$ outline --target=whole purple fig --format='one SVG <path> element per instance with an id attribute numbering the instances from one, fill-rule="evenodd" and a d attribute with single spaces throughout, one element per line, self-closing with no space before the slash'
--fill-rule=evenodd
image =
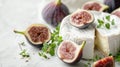
<path id="1" fill-rule="evenodd" d="M 61 1 L 62 0 L 57 0 L 48 4 L 43 8 L 42 15 L 44 20 L 49 24 L 50 24 L 55 27 L 56 26 L 61 22 L 63 18 L 69 14 L 69 11 L 67 7 L 66 8 L 66 4 L 65 6 Z"/>
<path id="2" fill-rule="evenodd" d="M 104 0 L 104 4 L 108 5 L 109 7 L 108 13 L 109 12 L 110 13 L 114 10 L 120 7 L 120 0 Z"/>

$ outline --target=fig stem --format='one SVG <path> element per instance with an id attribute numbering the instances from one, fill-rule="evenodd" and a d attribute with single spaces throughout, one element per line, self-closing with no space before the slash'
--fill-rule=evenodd
<path id="1" fill-rule="evenodd" d="M 83 41 L 81 45 L 82 50 L 83 49 L 86 43 L 86 41 Z"/>
<path id="2" fill-rule="evenodd" d="M 59 5 L 61 4 L 61 0 L 56 0 L 56 4 Z"/>
<path id="3" fill-rule="evenodd" d="M 18 33 L 23 35 L 26 34 L 22 31 L 20 31 L 14 30 L 15 33 Z"/>

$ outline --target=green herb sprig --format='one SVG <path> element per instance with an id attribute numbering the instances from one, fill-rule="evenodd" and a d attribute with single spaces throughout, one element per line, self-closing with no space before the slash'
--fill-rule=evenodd
<path id="1" fill-rule="evenodd" d="M 97 28 L 99 28 L 103 26 L 107 27 L 106 28 L 106 29 L 110 29 L 111 25 L 115 25 L 115 22 L 113 18 L 111 22 L 110 19 L 110 15 L 108 15 L 108 17 L 107 15 L 104 20 L 104 17 L 102 20 L 100 19 L 97 20 L 98 22 Z M 106 23 L 105 24 L 105 19 L 107 20 L 109 22 Z"/>
<path id="2" fill-rule="evenodd" d="M 17 44 L 24 46 L 26 45 L 25 42 L 22 42 Z"/>
<path id="3" fill-rule="evenodd" d="M 57 46 L 63 41 L 61 36 L 59 36 L 60 27 L 60 23 L 56 28 L 51 35 L 51 38 L 49 42 L 48 43 L 44 43 L 42 49 L 38 54 L 40 55 L 38 56 L 41 56 L 45 58 L 48 58 L 47 54 L 51 54 L 49 55 L 54 56 L 55 54 L 55 50 L 56 46 Z"/>
<path id="4" fill-rule="evenodd" d="M 19 45 L 20 51 L 21 49 L 20 55 L 24 58 L 29 58 L 30 56 L 26 49 L 23 49 L 22 46 L 25 46 L 25 42 L 18 43 Z"/>
<path id="5" fill-rule="evenodd" d="M 84 63 L 84 67 L 90 67 L 91 66 L 91 62 L 94 62 L 99 60 L 102 59 L 100 56 L 96 55 L 93 59 L 88 60 L 88 61 L 85 65 Z"/>
<path id="6" fill-rule="evenodd" d="M 21 51 L 20 54 L 22 57 L 27 58 L 31 56 L 28 54 L 26 49 L 25 49 Z"/>
<path id="7" fill-rule="evenodd" d="M 120 62 L 120 50 L 114 57 L 110 52 L 109 56 L 113 56 L 116 62 Z"/>
<path id="8" fill-rule="evenodd" d="M 115 61 L 120 62 L 120 52 L 119 52 L 114 56 L 115 60 Z"/>

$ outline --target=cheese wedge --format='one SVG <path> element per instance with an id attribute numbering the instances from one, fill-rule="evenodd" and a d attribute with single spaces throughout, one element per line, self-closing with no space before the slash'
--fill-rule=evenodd
<path id="1" fill-rule="evenodd" d="M 109 54 L 116 55 L 116 54 L 120 49 L 120 19 L 119 18 L 109 14 L 105 13 L 96 12 L 98 13 L 94 14 L 95 18 L 94 25 L 96 28 L 96 33 L 95 46 L 101 51 L 102 51 L 105 56 L 108 56 Z M 99 28 L 97 28 L 98 23 L 97 19 L 103 19 L 104 16 L 104 19 L 106 15 L 107 16 L 110 15 L 110 20 L 111 22 L 113 18 L 115 22 L 115 25 L 112 25 L 109 21 L 110 25 L 110 29 L 108 29 L 104 26 Z M 108 23 L 107 20 L 103 23 Z M 95 13 L 94 11 L 93 13 Z"/>
<path id="2" fill-rule="evenodd" d="M 94 30 L 93 26 L 89 26 L 88 28 L 84 29 L 80 29 L 73 26 L 69 23 L 70 21 L 70 16 L 68 16 L 64 18 L 61 24 L 60 29 L 60 36 L 64 37 L 63 38 L 63 40 L 69 40 L 73 41 L 79 45 L 83 42 L 81 41 L 84 41 L 85 39 L 86 43 L 86 44 L 83 50 L 83 58 L 88 59 L 92 59 L 94 56 L 94 46 L 95 32 L 95 28 Z"/>

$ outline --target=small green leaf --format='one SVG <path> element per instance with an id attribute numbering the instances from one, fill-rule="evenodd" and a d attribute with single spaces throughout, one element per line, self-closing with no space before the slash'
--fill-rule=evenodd
<path id="1" fill-rule="evenodd" d="M 48 43 L 44 43 L 42 49 L 43 52 L 46 52 L 49 46 L 49 44 Z"/>
<path id="2" fill-rule="evenodd" d="M 59 45 L 63 40 L 61 36 L 59 36 L 58 40 L 58 44 L 56 45 Z"/>
<path id="3" fill-rule="evenodd" d="M 107 29 L 110 29 L 110 24 L 108 23 L 106 23 L 105 26 Z"/>
<path id="4" fill-rule="evenodd" d="M 120 51 L 114 56 L 116 57 L 114 57 L 117 62 L 120 62 Z"/>
<path id="5" fill-rule="evenodd" d="M 54 56 L 55 54 L 55 49 L 50 49 L 50 52 L 49 52 L 51 56 Z"/>
<path id="6" fill-rule="evenodd" d="M 100 28 L 104 23 L 104 21 L 99 19 L 98 20 L 99 25 L 98 23 L 97 28 Z"/>
<path id="7" fill-rule="evenodd" d="M 114 18 L 111 23 L 112 25 L 116 25 L 115 24 Z"/>
<path id="8" fill-rule="evenodd" d="M 86 64 L 84 64 L 84 67 L 88 67 L 88 65 Z"/>
<path id="9" fill-rule="evenodd" d="M 22 43 L 17 43 L 23 46 L 25 46 L 25 42 L 20 42 Z"/>
<path id="10" fill-rule="evenodd" d="M 39 52 L 38 55 L 47 59 L 50 59 L 46 56 L 48 55 L 46 55 L 42 52 Z"/>
<path id="11" fill-rule="evenodd" d="M 102 25 L 97 25 L 97 28 L 100 28 L 101 26 Z"/>
<path id="12" fill-rule="evenodd" d="M 98 23 L 101 25 L 105 24 L 104 23 L 104 21 L 99 19 L 98 18 Z"/>
<path id="13" fill-rule="evenodd" d="M 109 22 L 110 20 L 110 15 L 106 16 L 106 18 Z"/>
<path id="14" fill-rule="evenodd" d="M 112 53 L 110 53 L 109 56 L 112 56 Z"/>

